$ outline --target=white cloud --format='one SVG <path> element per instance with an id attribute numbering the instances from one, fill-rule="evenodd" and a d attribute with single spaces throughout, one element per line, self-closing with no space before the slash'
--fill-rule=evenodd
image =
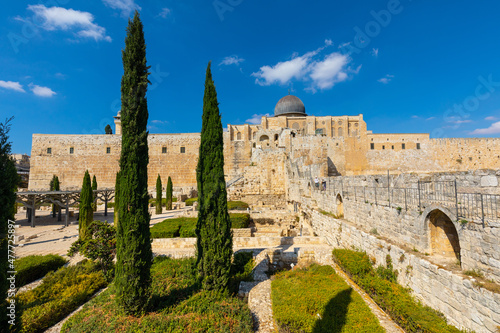
<path id="1" fill-rule="evenodd" d="M 378 80 L 377 81 L 384 84 L 388 84 L 392 79 L 393 77 L 394 79 L 394 75 L 387 74 L 386 76 Z"/>
<path id="2" fill-rule="evenodd" d="M 375 57 L 377 57 L 379 53 L 379 49 L 377 48 L 373 48 L 371 54 Z"/>
<path id="3" fill-rule="evenodd" d="M 219 66 L 224 65 L 237 65 L 237 66 L 241 63 L 245 61 L 243 58 L 239 58 L 238 56 L 229 56 L 225 57 L 219 65 Z"/>
<path id="4" fill-rule="evenodd" d="M 456 117 L 451 117 L 448 119 L 446 119 L 446 122 L 454 124 L 459 124 L 472 123 L 472 120 L 463 120 L 459 118 L 457 119 L 453 119 Z"/>
<path id="5" fill-rule="evenodd" d="M 171 13 L 171 9 L 167 8 L 162 8 L 161 12 L 157 15 L 160 17 L 165 18 Z"/>
<path id="6" fill-rule="evenodd" d="M 487 117 L 483 120 L 490 121 L 494 121 L 498 120 L 498 118 L 493 116 L 488 116 L 490 117 Z"/>
<path id="7" fill-rule="evenodd" d="M 38 96 L 43 97 L 51 97 L 57 93 L 53 91 L 53 90 L 47 87 L 39 86 L 40 85 L 35 85 L 31 83 L 29 86 L 33 93 Z"/>
<path id="8" fill-rule="evenodd" d="M 332 53 L 326 57 L 323 61 L 313 63 L 311 72 L 310 76 L 314 83 L 314 86 L 320 89 L 329 89 L 333 87 L 336 83 L 341 82 L 347 79 L 348 75 L 346 71 L 346 66 L 350 60 L 347 56 L 339 53 Z"/>
<path id="9" fill-rule="evenodd" d="M 103 40 L 111 42 L 111 38 L 106 35 L 106 29 L 94 23 L 94 17 L 91 13 L 59 7 L 52 7 L 48 8 L 43 5 L 29 5 L 28 10 L 32 11 L 35 16 L 34 21 L 41 22 L 41 27 L 46 30 L 50 31 L 61 30 L 66 31 L 73 30 L 75 31 L 75 35 L 81 38 L 91 38 L 97 41 Z M 25 20 L 23 19 L 17 18 L 20 20 Z"/>
<path id="10" fill-rule="evenodd" d="M 156 120 L 152 120 L 152 123 L 157 124 L 166 124 L 170 123 L 168 121 Z"/>
<path id="11" fill-rule="evenodd" d="M 426 118 L 426 121 L 434 120 L 436 117 L 428 117 L 430 118 Z"/>
<path id="12" fill-rule="evenodd" d="M 134 0 L 103 0 L 104 4 L 113 9 L 121 10 L 121 14 L 123 17 L 127 17 L 131 14 L 130 13 L 137 9 L 137 10 L 141 10 L 142 8 L 138 5 L 136 4 Z"/>
<path id="13" fill-rule="evenodd" d="M 252 74 L 256 79 L 256 83 L 263 86 L 267 86 L 273 84 L 279 84 L 284 85 L 289 83 L 293 80 L 311 81 L 310 87 L 305 90 L 310 90 L 314 92 L 318 89 L 330 89 L 337 83 L 347 79 L 350 73 L 358 73 L 361 67 L 360 65 L 355 71 L 348 67 L 351 60 L 348 56 L 337 52 L 330 53 L 321 60 L 316 60 L 315 57 L 326 48 L 334 44 L 331 40 L 325 40 L 324 46 L 300 56 L 294 54 L 291 60 L 279 62 L 273 66 L 262 66 L 258 72 Z"/>
<path id="14" fill-rule="evenodd" d="M 6 89 L 12 90 L 20 92 L 25 92 L 25 91 L 22 86 L 19 82 L 8 81 L 4 81 L 0 80 L 0 87 Z"/>
<path id="15" fill-rule="evenodd" d="M 412 117 L 410 118 L 415 119 L 420 119 L 420 117 L 416 115 L 412 115 Z"/>
<path id="16" fill-rule="evenodd" d="M 470 134 L 475 135 L 484 135 L 499 134 L 500 132 L 500 120 L 499 122 L 492 123 L 490 127 L 481 129 L 477 129 L 471 132 L 470 133 Z"/>
<path id="17" fill-rule="evenodd" d="M 265 113 L 267 114 L 255 114 L 249 119 L 245 120 L 245 123 L 254 124 L 260 124 L 261 122 L 261 118 L 264 116 L 270 117 L 269 113 Z"/>

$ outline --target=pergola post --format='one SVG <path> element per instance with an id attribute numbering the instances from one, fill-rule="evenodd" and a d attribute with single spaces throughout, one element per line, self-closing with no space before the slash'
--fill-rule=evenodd
<path id="1" fill-rule="evenodd" d="M 104 200 L 105 204 L 105 209 L 104 216 L 108 216 L 108 210 L 107 212 L 108 206 L 108 196 L 106 195 L 104 199 L 106 200 Z"/>
<path id="2" fill-rule="evenodd" d="M 32 197 L 32 201 L 31 220 L 31 227 L 35 228 L 35 220 L 36 212 L 35 214 L 36 208 L 36 195 L 33 195 Z"/>
<path id="3" fill-rule="evenodd" d="M 66 196 L 65 205 L 66 212 L 65 217 L 65 226 L 68 227 L 69 225 L 69 195 Z"/>

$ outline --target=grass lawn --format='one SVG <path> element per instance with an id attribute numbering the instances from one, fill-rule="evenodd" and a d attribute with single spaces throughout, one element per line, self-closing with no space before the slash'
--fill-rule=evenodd
<path id="1" fill-rule="evenodd" d="M 201 291 L 193 269 L 194 259 L 175 260 L 167 258 L 155 258 L 152 268 L 152 281 L 150 305 L 150 312 L 139 318 L 125 315 L 116 307 L 114 285 L 111 285 L 109 289 L 85 305 L 84 309 L 66 322 L 61 332 L 224 332 L 232 332 L 239 333 L 252 332 L 252 317 L 247 305 L 235 297 L 222 295 L 211 292 Z"/>
<path id="2" fill-rule="evenodd" d="M 277 274 L 272 282 L 272 298 L 274 318 L 279 327 L 280 332 L 343 333 L 382 333 L 386 331 L 380 326 L 379 322 L 359 295 L 348 286 L 334 271 L 332 267 L 314 264 L 308 268 L 283 272 Z"/>

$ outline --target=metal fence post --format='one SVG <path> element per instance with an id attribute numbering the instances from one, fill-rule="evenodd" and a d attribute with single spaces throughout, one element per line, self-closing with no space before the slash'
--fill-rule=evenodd
<path id="1" fill-rule="evenodd" d="M 421 202 L 421 193 L 420 184 L 420 180 L 418 180 L 418 195 L 419 205 L 419 209 L 420 211 L 422 207 Z"/>
<path id="2" fill-rule="evenodd" d="M 480 194 L 481 200 L 481 207 L 482 219 L 482 223 L 484 229 L 485 226 L 485 221 L 484 206 L 483 195 L 482 193 Z"/>
<path id="3" fill-rule="evenodd" d="M 407 205 L 407 199 L 406 188 L 402 189 L 404 190 L 404 194 L 405 208 L 406 212 L 408 210 Z"/>

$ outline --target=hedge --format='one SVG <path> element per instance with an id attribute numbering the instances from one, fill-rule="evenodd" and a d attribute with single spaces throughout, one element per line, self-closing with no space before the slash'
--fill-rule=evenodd
<path id="1" fill-rule="evenodd" d="M 57 270 L 57 269 L 66 264 L 67 261 L 62 257 L 58 255 L 32 255 L 17 259 L 16 259 L 15 263 L 16 275 L 16 286 L 21 287 L 25 285 L 41 278 L 45 276 L 48 272 Z"/>
<path id="2" fill-rule="evenodd" d="M 194 202 L 197 202 L 198 200 L 197 196 L 196 198 L 190 198 L 185 201 L 186 206 L 193 206 Z"/>
<path id="3" fill-rule="evenodd" d="M 18 303 L 22 310 L 21 320 L 22 324 L 21 332 L 42 332 L 53 325 L 57 323 L 89 299 L 96 292 L 107 285 L 106 279 L 102 272 L 98 271 L 96 265 L 89 261 L 85 261 L 75 266 L 64 267 L 55 272 L 50 272 L 45 278 L 40 286 L 17 296 Z"/>
<path id="4" fill-rule="evenodd" d="M 385 276 L 391 277 L 395 275 L 388 274 L 384 268 L 375 270 L 372 265 L 370 260 L 366 253 L 357 251 L 337 249 L 333 251 L 334 260 L 351 276 L 353 280 L 371 296 L 377 304 L 389 314 L 393 320 L 403 328 L 407 332 L 449 333 L 464 332 L 452 326 L 447 324 L 446 320 L 441 313 L 427 306 L 423 305 L 412 296 L 409 291 L 394 281 L 390 281 L 377 274 L 377 271 Z"/>
<path id="5" fill-rule="evenodd" d="M 249 206 L 247 203 L 240 201 L 228 201 L 228 210 L 245 210 L 249 208 Z"/>
<path id="6" fill-rule="evenodd" d="M 183 218 L 167 219 L 155 225 L 150 229 L 151 233 L 151 238 L 191 238 L 196 237 L 195 231 L 197 220 L 197 218 L 191 218 L 181 217 Z M 250 215 L 242 213 L 235 213 L 230 215 L 231 222 L 234 229 L 247 228 L 250 222 Z"/>

